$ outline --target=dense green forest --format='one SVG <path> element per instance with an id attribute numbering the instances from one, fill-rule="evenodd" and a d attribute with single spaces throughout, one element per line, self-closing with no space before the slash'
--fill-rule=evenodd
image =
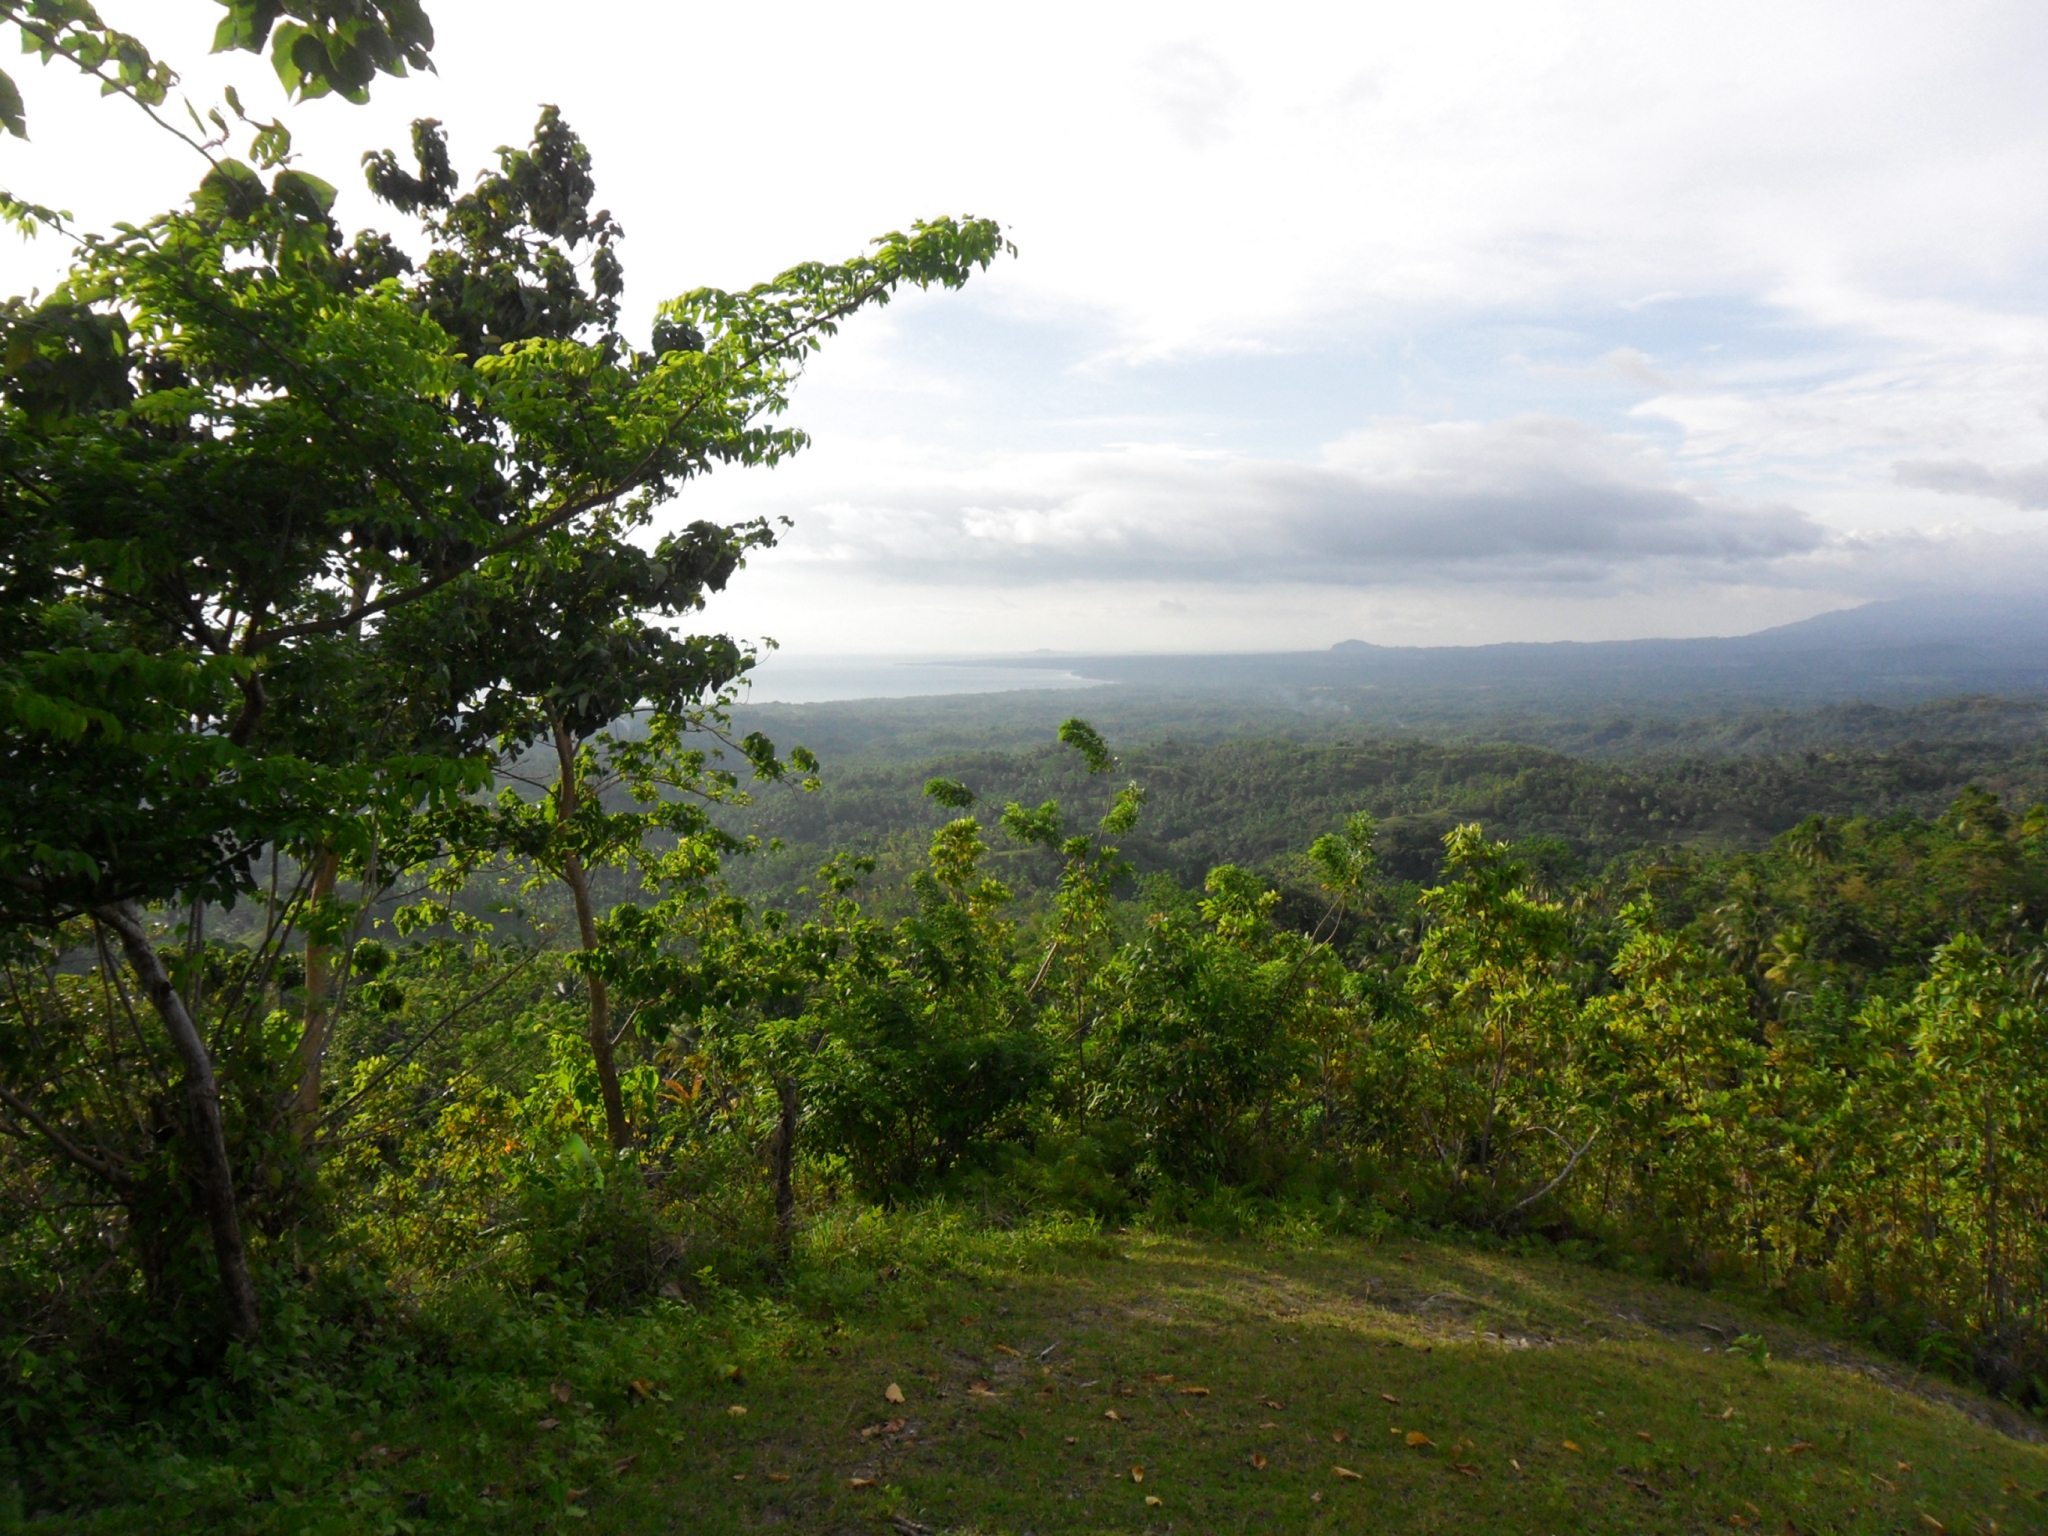
<path id="1" fill-rule="evenodd" d="M 1125 768 L 1148 787 L 1146 817 L 1122 845 L 1135 871 L 1197 885 L 1211 866 L 1234 862 L 1281 875 L 1291 855 L 1359 809 L 1376 817 L 1379 869 L 1398 880 L 1429 881 L 1441 871 L 1445 833 L 1475 820 L 1507 842 L 1547 841 L 1550 865 L 1584 874 L 1644 850 L 1754 851 L 1812 814 L 1880 818 L 1900 812 L 1932 816 L 1973 783 L 2020 805 L 2048 799 L 2048 750 L 2036 728 L 2023 735 L 1907 736 L 1897 745 L 1730 752 L 1722 744 L 1739 734 L 1731 722 L 1707 719 L 1668 734 L 1690 749 L 1595 761 L 1519 741 L 1447 744 L 1404 737 L 1304 742 L 1268 739 L 1166 740 L 1124 751 Z M 996 801 L 1057 797 L 1099 815 L 1109 796 L 1058 750 L 956 752 L 884 762 L 872 746 L 847 767 L 836 759 L 816 792 L 765 794 L 727 820 L 732 827 L 783 845 L 733 870 L 742 887 L 787 903 L 829 853 L 844 848 L 871 855 L 897 882 L 909 875 L 943 812 L 921 796 L 931 776 L 964 779 Z M 2033 706 L 1974 699 L 1912 712 L 1914 727 L 2038 720 Z M 1050 884 L 1051 867 L 1021 850 L 995 854 L 1006 882 L 1025 895 Z M 1767 742 L 1829 740 L 1839 719 L 1865 712 L 1831 711 L 1824 717 L 1779 717 Z M 800 715 L 783 723 L 799 731 L 815 722 Z M 1765 736 L 1754 720 L 1740 739 Z"/>
<path id="2" fill-rule="evenodd" d="M 696 478 L 779 462 L 807 441 L 784 417 L 805 360 L 849 318 L 909 289 L 956 289 L 1013 252 L 992 220 L 937 217 L 741 291 L 693 289 L 626 333 L 619 228 L 599 206 L 590 153 L 555 109 L 465 184 L 434 121 L 365 160 L 367 185 L 407 234 L 344 234 L 282 125 L 247 121 L 231 98 L 196 193 L 159 217 L 80 241 L 68 281 L 0 313 L 0 1514 L 86 1529 L 527 1530 L 574 1524 L 642 1453 L 613 1454 L 613 1427 L 691 1390 L 737 1392 L 755 1360 L 830 1359 L 878 1308 L 928 1329 L 952 1260 L 1039 1240 L 1090 1261 L 1123 1262 L 1112 1236 L 1231 1232 L 1556 1259 L 1689 1287 L 1864 1341 L 2027 1414 L 2048 1409 L 2048 828 L 2038 702 L 1992 700 L 1688 722 L 1553 721 L 1417 735 L 1266 731 L 1254 717 L 1104 696 L 1094 722 L 1041 701 L 956 705 L 890 737 L 877 710 L 742 710 L 750 651 L 688 623 L 778 537 L 774 525 L 657 521 Z M 230 4 L 217 46 L 263 50 L 299 94 L 359 97 L 432 47 L 415 7 Z M 139 43 L 70 5 L 5 10 L 30 46 L 154 107 L 170 77 Z M 377 1430 L 424 1402 L 461 1430 L 430 1458 Z M 1771 1370 L 1761 1335 L 1716 1333 L 1741 1370 Z M 17 221 L 62 227 L 57 212 L 9 197 Z"/>
<path id="3" fill-rule="evenodd" d="M 1084 689 L 1047 689 L 936 698 L 877 699 L 815 704 L 745 704 L 735 709 L 735 721 L 779 740 L 800 740 L 842 765 L 900 761 L 961 752 L 1035 750 L 1061 720 L 1079 714 L 1132 746 L 1166 741 L 1215 742 L 1244 738 L 1323 742 L 1422 740 L 1441 743 L 1520 742 L 1599 762 L 1676 755 L 1777 755 L 1804 752 L 1909 750 L 1919 746 L 2014 747 L 2038 741 L 2048 724 L 2048 707 L 2035 695 L 1931 694 L 1911 703 L 1891 705 L 1856 699 L 1810 708 L 1726 707 L 1675 692 L 1653 706 L 1592 703 L 1568 712 L 1507 703 L 1496 697 L 1451 708 L 1420 694 L 1386 689 L 1370 710 L 1336 711 L 1273 690 L 1228 692 L 1122 685 Z"/>

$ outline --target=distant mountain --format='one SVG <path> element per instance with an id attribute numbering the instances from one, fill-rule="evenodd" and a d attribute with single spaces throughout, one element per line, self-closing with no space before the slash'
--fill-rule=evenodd
<path id="1" fill-rule="evenodd" d="M 2033 695 L 2048 691 L 2048 600 L 1952 599 L 1880 602 L 1734 638 L 1497 644 L 1466 647 L 1388 647 L 1347 640 L 1325 651 L 1256 654 L 1018 657 L 998 664 L 1020 668 L 1051 667 L 1150 691 L 1257 699 L 1308 709 L 1381 716 L 1404 703 L 1434 713 L 1472 709 L 1570 711 L 1622 707 L 1691 714 L 1760 707 L 1804 707 L 1853 701 L 1899 705 L 1961 694 Z"/>

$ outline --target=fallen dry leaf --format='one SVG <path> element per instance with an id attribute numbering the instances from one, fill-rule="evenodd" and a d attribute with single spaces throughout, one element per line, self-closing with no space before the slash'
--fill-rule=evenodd
<path id="1" fill-rule="evenodd" d="M 1935 1532 L 1946 1532 L 1948 1528 L 1939 1520 L 1923 1511 L 1920 1515 L 1920 1521 Z"/>
<path id="2" fill-rule="evenodd" d="M 1785 1455 L 1795 1455 L 1815 1449 L 1812 1442 L 1798 1441 L 1787 1447 Z"/>
<path id="3" fill-rule="evenodd" d="M 1153 1495 L 1146 1495 L 1144 1501 L 1147 1507 L 1163 1507 L 1163 1500 L 1157 1496 Z"/>
<path id="4" fill-rule="evenodd" d="M 971 1327 L 975 1325 L 976 1319 L 970 1316 L 963 1316 L 960 1320 L 960 1326 L 965 1327 Z"/>
<path id="5" fill-rule="evenodd" d="M 1897 1484 L 1879 1474 L 1872 1473 L 1870 1478 L 1889 1493 L 1897 1493 Z"/>
<path id="6" fill-rule="evenodd" d="M 1350 1439 L 1348 1432 L 1341 1431 L 1333 1432 L 1331 1438 L 1334 1443 L 1340 1444 L 1347 1443 Z"/>
<path id="7" fill-rule="evenodd" d="M 1751 1515 L 1760 1520 L 1762 1519 L 1762 1511 L 1752 1502 L 1744 1500 L 1744 1507 L 1750 1511 Z"/>
<path id="8" fill-rule="evenodd" d="M 567 1503 L 575 1503 L 587 1496 L 589 1488 L 567 1490 L 565 1497 Z"/>
<path id="9" fill-rule="evenodd" d="M 1404 1438 L 1405 1444 L 1413 1448 L 1419 1448 L 1435 1444 L 1424 1432 L 1418 1430 L 1408 1431 Z"/>
<path id="10" fill-rule="evenodd" d="M 1270 1409 L 1278 1411 L 1284 1410 L 1284 1405 L 1280 1402 L 1272 1400 L 1261 1400 L 1263 1405 Z"/>
<path id="11" fill-rule="evenodd" d="M 861 1489 L 872 1488 L 875 1484 L 875 1479 L 866 1477 L 856 1477 L 849 1478 L 849 1486 L 854 1489 Z"/>
<path id="12" fill-rule="evenodd" d="M 903 1404 L 906 1399 L 901 1386 L 894 1382 L 890 1382 L 886 1388 L 884 1394 L 885 1400 L 893 1404 Z"/>
<path id="13" fill-rule="evenodd" d="M 1074 1436 L 1066 1436 L 1065 1443 L 1069 1445 L 1073 1445 L 1078 1444 L 1078 1437 Z"/>
<path id="14" fill-rule="evenodd" d="M 787 1483 L 790 1479 L 790 1475 L 785 1473 L 770 1473 L 765 1475 L 767 1480 L 774 1483 Z"/>
<path id="15" fill-rule="evenodd" d="M 1269 1464 L 1267 1457 L 1262 1454 L 1254 1452 L 1249 1456 L 1248 1461 L 1254 1470 L 1263 1471 Z"/>
<path id="16" fill-rule="evenodd" d="M 1909 1473 L 1913 1470 L 1911 1463 L 1903 1461 L 1897 1461 L 1895 1464 L 1895 1471 L 1903 1473 Z"/>
<path id="17" fill-rule="evenodd" d="M 1343 1480 L 1363 1480 L 1362 1475 L 1345 1467 L 1339 1465 L 1332 1468 L 1334 1475 Z"/>
<path id="18" fill-rule="evenodd" d="M 1400 1405 L 1401 1400 L 1392 1394 L 1385 1392 L 1380 1392 L 1380 1396 L 1382 1400 L 1390 1404 Z"/>
<path id="19" fill-rule="evenodd" d="M 1103 1417 L 1109 1420 L 1119 1422 L 1123 1422 L 1122 1418 L 1114 1409 L 1104 1411 Z"/>
<path id="20" fill-rule="evenodd" d="M 1021 1357 L 1019 1351 L 1012 1347 L 1001 1343 L 998 1343 L 993 1346 L 997 1352 L 1014 1357 Z"/>
<path id="21" fill-rule="evenodd" d="M 1562 1441 L 1562 1445 L 1565 1450 L 1577 1453 L 1581 1451 L 1581 1447 L 1574 1441 L 1567 1439 Z"/>
<path id="22" fill-rule="evenodd" d="M 1636 1437 L 1646 1442 L 1654 1443 L 1654 1438 L 1650 1433 L 1642 1431 L 1636 1431 Z"/>
<path id="23" fill-rule="evenodd" d="M 635 1379 L 628 1383 L 630 1388 L 635 1395 L 644 1400 L 652 1398 L 653 1389 L 650 1383 L 642 1379 Z"/>
<path id="24" fill-rule="evenodd" d="M 1736 1514 L 1731 1514 L 1728 1518 L 1731 1525 L 1741 1528 L 1746 1528 L 1750 1523 L 1743 1517 Z"/>
<path id="25" fill-rule="evenodd" d="M 1262 1430 L 1275 1429 L 1279 1427 L 1275 1421 L 1265 1421 L 1260 1423 L 1258 1427 Z"/>
<path id="26" fill-rule="evenodd" d="M 1414 1256 L 1406 1253 L 1397 1256 L 1400 1262 L 1412 1264 L 1416 1262 Z"/>
<path id="27" fill-rule="evenodd" d="M 615 1477 L 623 1475 L 638 1459 L 638 1453 L 633 1453 L 617 1459 L 612 1463 L 612 1472 Z"/>
<path id="28" fill-rule="evenodd" d="M 1481 1476 L 1481 1470 L 1477 1465 L 1455 1461 L 1450 1464 L 1453 1469 L 1465 1475 L 1476 1479 Z"/>
<path id="29" fill-rule="evenodd" d="M 542 1431 L 551 1431 L 559 1426 L 559 1420 L 552 1417 L 542 1418 L 537 1423 L 536 1428 Z"/>
<path id="30" fill-rule="evenodd" d="M 573 1394 L 573 1389 L 571 1385 L 565 1382 L 555 1382 L 550 1389 L 550 1393 L 556 1402 L 565 1404 L 569 1402 Z"/>
<path id="31" fill-rule="evenodd" d="M 1723 1420 L 1733 1419 L 1736 1411 L 1732 1405 L 1727 1405 L 1721 1414 L 1716 1417 Z"/>
<path id="32" fill-rule="evenodd" d="M 740 1404 L 733 1404 L 726 1409 L 730 1417 L 745 1417 L 748 1412 L 747 1406 Z"/>
<path id="33" fill-rule="evenodd" d="M 1511 1468 L 1519 1474 L 1522 1470 L 1518 1460 L 1511 1458 L 1510 1463 Z"/>
<path id="34" fill-rule="evenodd" d="M 1142 1483 L 1145 1475 L 1143 1467 L 1134 1465 L 1130 1470 L 1131 1479 L 1135 1483 Z"/>
<path id="35" fill-rule="evenodd" d="M 1209 1388 L 1198 1386 L 1185 1386 L 1180 1389 L 1181 1395 L 1196 1397 L 1205 1397 L 1211 1394 Z"/>

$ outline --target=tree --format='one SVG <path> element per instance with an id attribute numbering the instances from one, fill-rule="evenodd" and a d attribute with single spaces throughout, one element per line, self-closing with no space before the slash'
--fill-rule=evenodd
<path id="1" fill-rule="evenodd" d="M 391 617 L 459 583 L 487 562 L 640 519 L 717 464 L 770 464 L 803 446 L 802 433 L 776 423 L 804 360 L 846 317 L 908 285 L 956 287 L 1007 247 L 990 221 L 941 219 L 885 238 L 843 265 L 806 264 L 741 294 L 700 289 L 660 307 L 651 351 L 627 346 L 614 327 L 617 267 L 606 255 L 616 227 L 575 202 L 589 175 L 581 147 L 549 112 L 530 150 L 506 152 L 499 177 L 519 195 L 509 208 L 450 198 L 427 124 L 416 178 L 374 159 L 372 183 L 442 213 L 442 245 L 418 272 L 380 235 L 342 244 L 327 184 L 290 165 L 220 161 L 185 208 L 85 244 L 70 277 L 45 299 L 0 310 L 0 754 L 0 925 L 51 926 L 85 913 L 114 931 L 182 1054 L 234 1331 L 254 1332 L 254 1292 L 235 1235 L 233 1185 L 199 1025 L 153 953 L 143 909 L 154 904 L 228 903 L 252 892 L 258 851 L 284 843 L 365 858 L 363 807 L 451 800 L 475 786 L 477 739 L 465 717 L 373 716 L 363 707 Z M 548 326 L 503 338 L 492 325 L 510 305 L 537 306 Z M 590 291 L 564 289 L 568 252 L 589 243 Z M 516 246 L 540 281 L 491 265 Z"/>
<path id="2" fill-rule="evenodd" d="M 1060 856 L 1061 869 L 1047 946 L 1027 988 L 1027 997 L 1047 987 L 1047 1013 L 1062 1020 L 1075 1051 L 1077 1108 L 1085 1124 L 1091 1095 L 1087 1061 L 1088 1040 L 1104 1014 L 1104 966 L 1116 947 L 1113 888 L 1130 873 L 1128 865 L 1107 838 L 1127 835 L 1136 825 L 1145 800 L 1145 791 L 1133 780 L 1118 793 L 1094 833 L 1065 834 L 1060 805 L 1051 799 L 1032 810 L 1012 801 L 999 818 L 1003 830 L 1016 841 L 1045 848 Z M 1073 717 L 1058 727 L 1057 740 L 1079 752 L 1090 776 L 1112 772 L 1119 764 L 1094 726 Z"/>
<path id="3" fill-rule="evenodd" d="M 214 34 L 212 52 L 269 50 L 272 66 L 287 91 L 302 100 L 336 93 L 353 102 L 365 102 L 376 74 L 403 76 L 411 69 L 432 69 L 433 26 L 422 7 L 410 0 L 216 0 L 225 11 Z M 101 83 L 103 94 L 125 95 L 154 116 L 178 81 L 175 71 L 140 39 L 106 24 L 86 0 L 8 0 L 0 5 L 0 22 L 16 26 L 25 51 L 38 53 L 45 64 L 62 57 Z M 12 78 L 0 71 L 0 126 L 17 137 L 28 137 L 22 98 Z"/>
<path id="4" fill-rule="evenodd" d="M 1457 828 L 1445 837 L 1447 882 L 1420 897 L 1431 924 L 1409 978 L 1409 990 L 1422 1009 L 1416 1046 L 1431 1073 L 1416 1117 L 1454 1193 L 1499 1220 L 1515 1214 L 1558 1187 L 1584 1156 L 1599 1128 L 1573 1145 L 1574 1128 L 1560 1124 L 1581 1115 L 1580 1097 L 1571 1069 L 1576 1059 L 1575 1002 L 1563 971 L 1571 958 L 1571 935 L 1561 906 L 1533 898 L 1524 889 L 1526 873 L 1504 844 L 1489 843 L 1475 823 Z M 1531 1150 L 1545 1144 L 1562 1153 L 1562 1165 Z"/>
<path id="5" fill-rule="evenodd" d="M 1999 953 L 1974 934 L 1964 934 L 1939 950 L 1911 1005 L 1918 1024 L 1913 1040 L 1920 1085 L 1942 1134 L 1926 1139 L 1933 1186 L 1945 1193 L 1944 1223 L 1958 1238 L 1955 1270 L 1977 1269 L 1976 1303 L 1983 1330 L 1996 1339 L 2006 1332 L 2013 1312 L 2012 1277 L 2039 1269 L 2042 1259 L 2040 1227 L 2048 1190 L 2043 1174 L 2048 1145 L 2048 1075 L 2041 1070 L 2048 1041 L 2048 1010 L 2042 1006 L 2040 961 Z"/>

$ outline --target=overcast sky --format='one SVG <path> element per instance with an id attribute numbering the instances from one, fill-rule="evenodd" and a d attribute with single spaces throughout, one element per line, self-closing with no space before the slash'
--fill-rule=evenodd
<path id="1" fill-rule="evenodd" d="M 1318 648 L 1351 637 L 1398 644 L 1734 633 L 1894 594 L 2048 587 L 2048 7 L 2033 4 L 1512 4 L 832 6 L 431 0 L 439 76 L 380 83 L 368 109 L 327 101 L 288 111 L 308 168 L 357 189 L 360 151 L 402 143 L 408 118 L 443 118 L 460 166 L 479 166 L 553 101 L 592 146 L 603 200 L 625 226 L 631 314 L 696 284 L 746 285 L 800 259 L 849 256 L 872 234 L 939 212 L 1000 218 L 1020 251 L 963 293 L 913 298 L 849 326 L 800 385 L 793 414 L 816 445 L 777 471 L 720 471 L 669 509 L 675 518 L 786 514 L 796 526 L 712 607 L 718 624 L 805 653 Z M 22 60 L 33 144 L 0 143 L 0 184 L 104 226 L 175 202 L 197 162 L 79 82 Z M 202 106 L 230 78 L 255 109 L 281 100 L 264 65 L 206 60 L 210 5 L 103 4 L 180 65 Z M 62 251 L 0 236 L 0 290 L 48 284 Z M 348 222 L 389 222 L 352 189 Z"/>

